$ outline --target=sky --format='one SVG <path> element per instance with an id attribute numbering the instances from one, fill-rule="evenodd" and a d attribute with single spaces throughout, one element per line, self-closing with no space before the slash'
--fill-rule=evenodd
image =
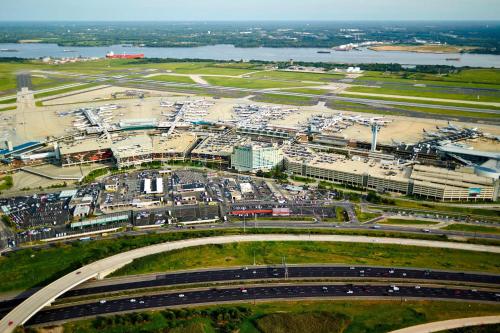
<path id="1" fill-rule="evenodd" d="M 199 20 L 203 21 L 222 20 L 342 20 L 500 20 L 500 0 L 0 0 L 0 21 L 34 20 L 51 21 L 90 21 L 149 21 L 184 21 Z"/>

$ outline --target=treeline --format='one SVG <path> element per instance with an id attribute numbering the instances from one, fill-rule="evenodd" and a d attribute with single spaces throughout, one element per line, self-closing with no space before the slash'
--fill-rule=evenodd
<path id="1" fill-rule="evenodd" d="M 229 306 L 227 307 L 219 307 L 207 309 L 192 309 L 188 308 L 182 309 L 170 309 L 162 311 L 158 313 L 134 313 L 119 315 L 108 317 L 98 317 L 92 321 L 92 326 L 96 332 L 111 329 L 121 329 L 134 331 L 147 332 L 156 332 L 156 329 L 172 329 L 185 327 L 194 321 L 201 319 L 209 320 L 216 331 L 222 333 L 234 332 L 242 321 L 250 316 L 252 312 L 250 308 L 242 306 Z M 155 327 L 151 330 L 147 329 L 148 324 L 154 324 Z"/>

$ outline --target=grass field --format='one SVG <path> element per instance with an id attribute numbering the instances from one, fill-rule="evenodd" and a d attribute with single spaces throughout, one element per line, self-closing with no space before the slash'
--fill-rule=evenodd
<path id="1" fill-rule="evenodd" d="M 12 176 L 5 176 L 0 178 L 0 191 L 1 191 L 7 190 L 13 187 L 13 180 Z"/>
<path id="2" fill-rule="evenodd" d="M 186 83 L 193 84 L 195 83 L 191 78 L 187 76 L 169 75 L 157 75 L 159 76 L 154 76 L 149 78 L 149 79 L 157 81 L 171 82 L 180 83 Z"/>
<path id="3" fill-rule="evenodd" d="M 78 86 L 61 89 L 42 93 L 36 94 L 35 93 L 35 98 L 41 98 L 46 97 L 73 92 L 86 89 L 93 87 L 98 86 L 98 84 L 90 83 L 89 84 L 85 84 Z"/>
<path id="4" fill-rule="evenodd" d="M 384 333 L 401 328 L 429 322 L 458 318 L 478 316 L 495 315 L 500 311 L 500 305 L 460 302 L 426 301 L 361 301 L 357 300 L 343 301 L 309 301 L 270 302 L 253 304 L 215 305 L 168 311 L 147 311 L 139 314 L 117 315 L 104 318 L 95 318 L 63 324 L 64 333 L 110 333 L 133 332 L 151 333 L 156 332 L 181 333 L 202 333 L 225 332 L 254 333 L 292 333 L 296 332 L 305 333 L 335 332 L 350 333 Z M 57 326 L 53 332 L 59 332 Z"/>
<path id="5" fill-rule="evenodd" d="M 356 81 L 364 81 L 368 80 L 372 81 L 393 82 L 416 84 L 439 85 L 459 87 L 478 88 L 500 88 L 500 69 L 463 69 L 459 73 L 449 74 L 442 74 L 410 73 L 405 73 L 371 72 L 373 71 L 365 72 L 363 76 L 356 79 Z"/>
<path id="6" fill-rule="evenodd" d="M 393 245 L 374 244 L 286 242 L 254 242 L 252 243 L 241 243 L 203 246 L 149 256 L 139 259 L 115 272 L 112 276 L 118 276 L 207 267 L 243 266 L 252 264 L 255 252 L 256 263 L 262 265 L 277 264 L 281 262 L 283 256 L 287 257 L 287 262 L 291 264 L 306 263 L 326 263 L 394 266 L 406 266 L 426 268 L 497 272 L 500 272 L 500 255 L 496 254 L 480 253 L 458 250 L 451 250 Z"/>
<path id="7" fill-rule="evenodd" d="M 325 82 L 329 82 L 335 80 L 341 79 L 345 76 L 341 74 L 312 73 L 303 72 L 281 71 L 262 71 L 250 75 L 252 78 L 261 79 L 285 80 L 296 81 L 308 81 Z"/>
<path id="8" fill-rule="evenodd" d="M 253 100 L 261 102 L 290 105 L 300 106 L 305 105 L 315 105 L 314 99 L 310 97 L 284 95 L 267 93 L 266 94 L 262 94 L 254 97 Z"/>
<path id="9" fill-rule="evenodd" d="M 377 222 L 382 224 L 397 225 L 435 225 L 439 223 L 440 222 L 421 220 L 417 220 L 399 219 L 395 219 L 389 218 L 379 222 Z"/>
<path id="10" fill-rule="evenodd" d="M 293 88 L 291 89 L 283 89 L 283 91 L 300 93 L 305 94 L 320 95 L 324 95 L 330 93 L 330 90 L 324 89 L 303 88 Z"/>
<path id="11" fill-rule="evenodd" d="M 408 89 L 402 86 L 399 90 L 397 87 L 379 87 L 357 86 L 352 86 L 345 91 L 350 92 L 354 92 L 376 94 L 391 95 L 415 97 L 432 98 L 440 99 L 457 100 L 476 102 L 500 102 L 500 94 L 497 96 L 491 94 L 464 94 L 448 93 L 442 90 L 435 88 L 429 91 L 429 88 L 423 87 L 422 88 L 416 87 L 412 87 Z"/>
<path id="12" fill-rule="evenodd" d="M 324 312 L 285 313 L 277 313 L 267 314 L 253 321 L 258 331 L 264 333 L 301 333 L 305 332 L 326 333 L 343 333 L 350 323 L 350 318 L 345 315 L 336 314 L 324 311 Z"/>
<path id="13" fill-rule="evenodd" d="M 281 81 L 268 80 L 252 79 L 238 78 L 218 77 L 203 77 L 206 81 L 212 85 L 220 86 L 241 88 L 256 89 L 282 88 L 295 87 L 310 86 L 316 84 L 299 82 Z"/>
<path id="14" fill-rule="evenodd" d="M 476 225 L 464 224 L 456 223 L 458 224 L 451 224 L 441 229 L 446 230 L 451 230 L 456 231 L 473 232 L 491 234 L 500 234 L 500 228 L 498 227 L 492 227 Z"/>

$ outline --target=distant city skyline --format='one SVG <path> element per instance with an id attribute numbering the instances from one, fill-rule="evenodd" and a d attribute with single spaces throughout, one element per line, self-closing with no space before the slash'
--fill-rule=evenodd
<path id="1" fill-rule="evenodd" d="M 224 0 L 185 0 L 181 1 L 161 0 L 91 0 L 79 1 L 57 0 L 18 0 L 14 1 L 5 1 L 1 4 L 0 21 L 170 21 L 215 21 L 226 20 L 237 21 L 260 20 L 424 20 L 500 20 L 500 1 L 496 0 L 350 0 L 285 0 L 254 0 L 250 1 Z"/>

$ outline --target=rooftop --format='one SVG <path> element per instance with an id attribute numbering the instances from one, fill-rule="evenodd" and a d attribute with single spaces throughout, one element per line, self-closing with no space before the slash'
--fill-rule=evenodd
<path id="1" fill-rule="evenodd" d="M 176 133 L 167 137 L 163 136 L 152 136 L 152 145 L 154 153 L 183 153 L 187 151 L 191 147 L 196 143 L 197 137 L 195 134 L 188 132 L 183 132 L 179 133 Z"/>
<path id="2" fill-rule="evenodd" d="M 407 168 L 390 161 L 376 161 L 372 159 L 364 158 L 355 156 L 351 159 L 347 158 L 343 155 L 327 153 L 316 152 L 309 148 L 302 146 L 290 146 L 284 149 L 284 154 L 287 160 L 306 164 L 312 167 L 317 167 L 328 170 L 332 170 L 357 174 L 359 175 L 368 174 L 372 176 L 387 179 L 406 181 L 408 180 L 406 173 Z"/>

